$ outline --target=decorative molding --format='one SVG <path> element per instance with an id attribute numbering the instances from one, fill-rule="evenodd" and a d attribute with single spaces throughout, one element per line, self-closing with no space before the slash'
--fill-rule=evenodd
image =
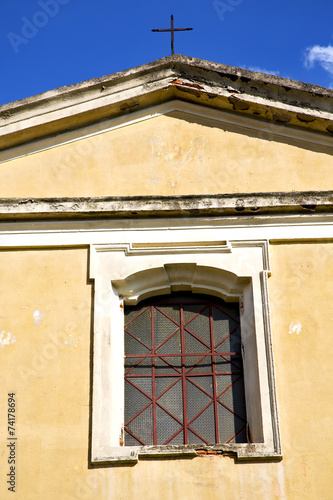
<path id="1" fill-rule="evenodd" d="M 263 139 L 282 141 L 291 140 L 301 147 L 312 146 L 325 148 L 329 151 L 333 150 L 332 137 L 307 129 L 301 129 L 282 126 L 276 123 L 272 123 L 245 115 L 234 114 L 227 111 L 220 110 L 198 104 L 176 100 L 171 100 L 167 102 L 136 111 L 132 111 L 130 115 L 126 114 L 98 121 L 98 123 L 88 125 L 68 131 L 62 131 L 52 136 L 38 138 L 26 143 L 22 143 L 0 151 L 0 163 L 39 152 L 90 137 L 131 125 L 160 116 L 177 112 L 192 119 L 196 117 L 202 119 L 213 120 L 221 126 L 225 125 L 240 133 L 252 132 L 257 131 Z"/>
<path id="2" fill-rule="evenodd" d="M 232 272 L 208 266 L 200 266 L 195 263 L 179 263 L 169 264 L 165 263 L 163 267 L 148 269 L 132 275 L 120 280 L 112 280 L 112 284 L 117 291 L 119 297 L 128 305 L 134 305 L 151 295 L 158 295 L 167 294 L 181 290 L 190 291 L 194 293 L 204 293 L 220 297 L 226 301 L 235 301 L 242 293 L 244 285 L 250 281 L 248 277 L 239 278 Z"/>
<path id="3" fill-rule="evenodd" d="M 274 359 L 274 353 L 272 341 L 272 337 L 269 304 L 268 279 L 269 273 L 264 270 L 260 273 L 262 296 L 262 300 L 264 305 L 263 312 L 264 325 L 266 350 L 266 354 L 268 362 L 268 374 L 269 384 L 271 388 L 270 394 L 271 408 L 273 418 L 272 419 L 273 431 L 274 447 L 278 455 L 282 453 L 281 439 L 279 429 L 279 419 L 276 386 L 275 366 Z"/>
<path id="4" fill-rule="evenodd" d="M 201 251 L 214 256 L 214 249 L 220 254 L 229 253 L 229 243 L 235 248 L 242 245 L 241 240 L 252 241 L 255 247 L 262 239 L 269 240 L 270 244 L 310 242 L 308 243 L 333 242 L 333 215 L 328 214 L 320 215 L 314 214 L 310 216 L 297 216 L 242 218 L 232 217 L 180 219 L 165 219 L 151 220 L 139 219 L 110 221 L 106 219 L 96 220 L 71 221 L 23 222 L 13 221 L 0 223 L 0 249 L 14 248 L 18 249 L 59 247 L 63 248 L 70 247 L 104 247 L 106 252 L 111 250 L 108 242 L 113 242 L 112 247 L 133 256 L 143 255 L 150 252 L 146 248 L 151 244 L 156 250 L 156 254 L 165 255 L 172 253 L 181 255 L 183 250 L 189 255 L 198 253 L 198 236 L 205 242 L 205 246 L 201 246 Z M 173 247 L 163 246 L 167 235 L 173 243 Z M 269 270 L 268 257 L 263 254 L 266 269 Z M 131 235 L 132 243 L 125 242 L 127 235 Z M 223 237 L 220 243 L 216 241 L 216 237 Z"/>
<path id="5" fill-rule="evenodd" d="M 226 241 L 206 241 L 202 242 L 190 241 L 184 242 L 161 242 L 141 243 L 130 243 L 122 244 L 114 243 L 97 245 L 94 247 L 97 252 L 124 251 L 126 256 L 135 255 L 166 254 L 191 253 L 208 253 L 215 252 L 223 253 L 232 251 L 230 243 Z"/>
<path id="6" fill-rule="evenodd" d="M 260 247 L 262 250 L 263 268 L 263 272 L 266 272 L 269 277 L 271 273 L 270 266 L 269 245 L 267 244 L 267 240 L 251 240 L 243 241 L 239 240 L 241 241 L 234 241 L 230 242 L 232 248 L 239 248 Z"/>
<path id="7" fill-rule="evenodd" d="M 133 218 L 137 219 L 147 217 L 151 218 L 153 212 L 154 218 L 163 217 L 191 217 L 207 216 L 211 217 L 237 215 L 238 218 L 245 218 L 249 216 L 254 219 L 266 214 L 279 215 L 333 213 L 333 191 L 316 191 L 248 193 L 205 195 L 133 196 L 75 198 L 15 198 L 0 199 L 0 220 L 21 219 L 43 219 L 62 218 L 67 219 L 98 218 Z"/>
<path id="8" fill-rule="evenodd" d="M 263 116 L 285 128 L 285 126 L 307 129 L 311 128 L 327 135 L 332 131 L 332 91 L 321 87 L 223 65 L 179 55 L 174 55 L 145 65 L 115 74 L 47 92 L 43 94 L 5 105 L 0 107 L 0 124 L 1 128 L 0 147 L 6 148 L 47 135 L 61 133 L 72 128 L 82 127 L 90 123 L 100 121 L 111 116 L 127 115 L 135 110 L 143 109 L 158 103 L 175 99 L 202 104 L 209 108 L 236 111 L 239 116 Z"/>

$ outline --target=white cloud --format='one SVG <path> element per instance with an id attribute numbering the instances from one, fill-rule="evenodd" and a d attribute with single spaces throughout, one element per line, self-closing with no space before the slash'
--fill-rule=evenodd
<path id="1" fill-rule="evenodd" d="M 333 76 L 333 45 L 323 46 L 315 45 L 315 46 L 307 48 L 305 52 L 305 59 L 304 63 L 306 68 L 309 69 L 313 68 L 317 62 L 323 69 L 329 73 L 332 78 Z"/>

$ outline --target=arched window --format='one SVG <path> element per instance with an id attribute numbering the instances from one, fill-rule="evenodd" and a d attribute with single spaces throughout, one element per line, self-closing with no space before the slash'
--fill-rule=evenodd
<path id="1" fill-rule="evenodd" d="M 216 297 L 180 292 L 169 295 L 149 298 L 134 306 L 125 306 L 125 415 L 124 432 L 125 446 L 164 445 L 204 445 L 247 442 L 247 427 L 239 312 L 239 304 L 234 302 L 228 303 Z"/>
<path id="2" fill-rule="evenodd" d="M 198 227 L 183 235 L 193 239 L 180 241 L 161 243 L 166 236 L 165 230 L 152 231 L 132 228 L 128 236 L 130 242 L 91 245 L 91 276 L 95 280 L 93 366 L 92 432 L 91 462 L 134 462 L 145 456 L 194 456 L 213 447 L 219 453 L 235 454 L 238 459 L 281 457 L 272 345 L 269 316 L 268 284 L 269 266 L 268 242 L 262 241 L 233 241 L 205 240 L 203 230 Z M 112 237 L 119 238 L 117 230 Z M 173 237 L 182 234 L 177 230 Z"/>

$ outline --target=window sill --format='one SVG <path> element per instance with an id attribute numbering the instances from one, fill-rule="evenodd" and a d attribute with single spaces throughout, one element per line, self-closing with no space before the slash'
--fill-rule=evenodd
<path id="1" fill-rule="evenodd" d="M 93 463 L 109 463 L 136 462 L 141 458 L 157 458 L 192 457 L 208 455 L 228 455 L 233 456 L 239 460 L 282 460 L 282 455 L 261 443 L 251 444 L 246 443 L 242 444 L 220 444 L 207 446 L 197 445 L 182 445 L 164 446 L 122 447 L 110 449 L 112 456 L 101 457 L 97 457 L 92 460 Z"/>

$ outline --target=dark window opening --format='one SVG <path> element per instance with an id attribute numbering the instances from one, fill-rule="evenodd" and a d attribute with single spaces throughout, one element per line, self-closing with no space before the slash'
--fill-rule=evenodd
<path id="1" fill-rule="evenodd" d="M 154 297 L 141 302 L 136 306 L 125 306 L 125 446 L 158 445 L 203 445 L 246 442 L 246 415 L 239 315 L 239 303 L 227 303 L 215 297 L 182 292 L 160 297 Z"/>

